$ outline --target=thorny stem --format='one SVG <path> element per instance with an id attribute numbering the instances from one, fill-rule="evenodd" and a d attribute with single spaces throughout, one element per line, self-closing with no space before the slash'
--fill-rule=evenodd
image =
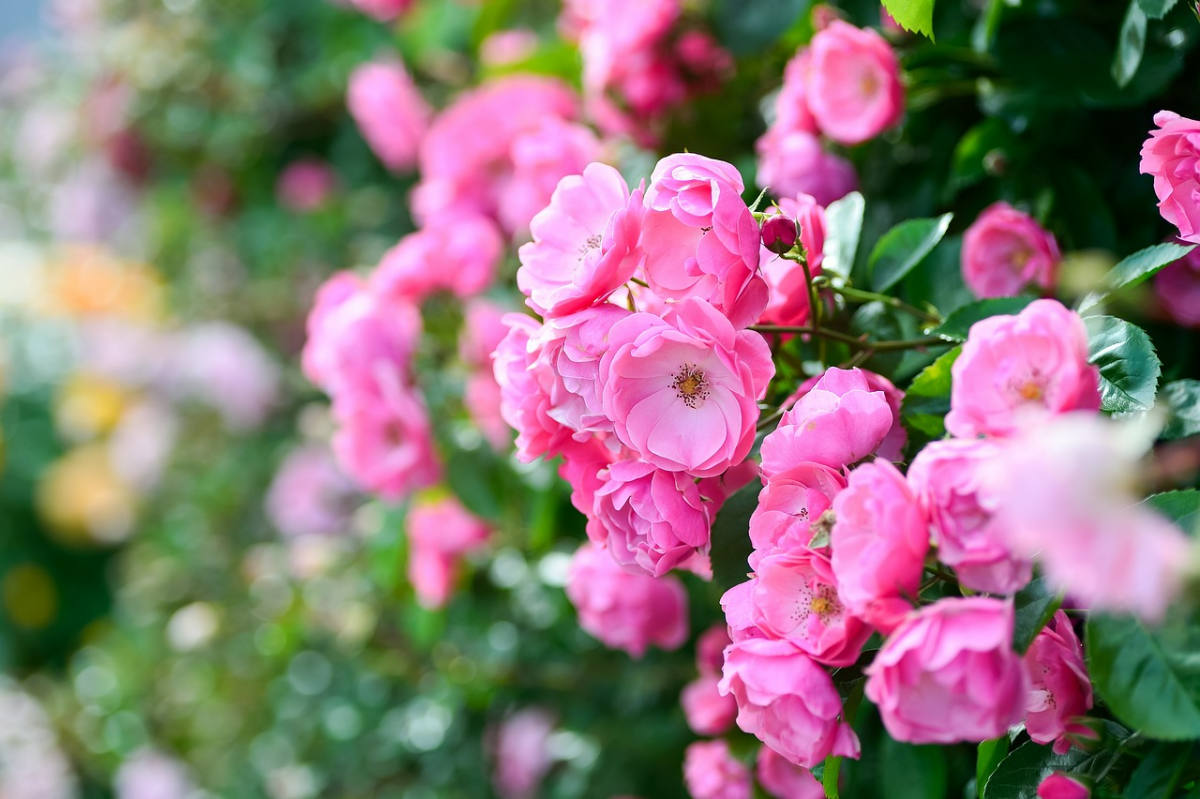
<path id="1" fill-rule="evenodd" d="M 940 337 L 934 336 L 908 340 L 876 341 L 859 338 L 825 328 L 804 326 L 752 325 L 748 329 L 761 333 L 782 333 L 806 335 L 812 335 L 838 341 L 854 347 L 876 351 L 895 351 L 934 346 L 948 346 L 949 342 Z"/>

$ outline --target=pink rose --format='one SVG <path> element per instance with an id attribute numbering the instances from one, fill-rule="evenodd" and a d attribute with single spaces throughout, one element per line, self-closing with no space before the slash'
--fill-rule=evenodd
<path id="1" fill-rule="evenodd" d="M 588 165 L 604 159 L 604 149 L 591 129 L 578 123 L 568 122 L 556 117 L 548 117 L 537 126 L 518 135 L 513 141 L 510 153 L 512 168 L 511 176 L 500 184 L 498 213 L 503 228 L 513 231 L 527 231 L 534 216 L 548 205 L 562 177 L 581 174 Z"/>
<path id="2" fill-rule="evenodd" d="M 347 91 L 347 103 L 350 113 L 370 147 L 384 165 L 394 171 L 406 171 L 416 164 L 419 147 L 428 126 L 431 113 L 429 107 L 402 64 L 397 61 L 377 61 L 360 66 L 351 74 Z"/>
<path id="3" fill-rule="evenodd" d="M 686 748 L 683 767 L 685 784 L 692 799 L 752 799 L 753 787 L 749 769 L 733 757 L 729 751 L 728 744 L 723 740 L 693 742 Z"/>
<path id="4" fill-rule="evenodd" d="M 424 609 L 435 610 L 444 607 L 452 596 L 457 582 L 461 563 L 460 556 L 428 548 L 413 548 L 409 553 L 407 568 L 407 574 L 418 602 Z"/>
<path id="5" fill-rule="evenodd" d="M 968 439 L 949 439 L 929 443 L 914 459 L 908 471 L 908 481 L 929 519 L 938 560 L 954 568 L 962 585 L 977 591 L 1004 594 L 1014 593 L 1028 583 L 1032 575 L 1031 560 L 1014 556 L 1007 545 L 1004 533 L 985 506 L 983 481 L 989 464 L 999 453 L 999 445 L 986 440 Z"/>
<path id="6" fill-rule="evenodd" d="M 479 45 L 479 59 L 482 64 L 492 67 L 518 63 L 531 57 L 538 50 L 538 34 L 529 28 L 517 28 L 508 30 L 501 30 L 490 33 Z"/>
<path id="7" fill-rule="evenodd" d="M 590 517 L 594 509 L 596 492 L 606 484 L 602 473 L 617 459 L 617 453 L 612 450 L 606 442 L 595 436 L 590 436 L 582 442 L 574 438 L 570 438 L 564 441 L 561 448 L 562 460 L 558 468 L 558 475 L 572 487 L 571 502 L 580 513 Z"/>
<path id="8" fill-rule="evenodd" d="M 750 565 L 755 568 L 759 559 L 771 551 L 807 547 L 813 535 L 811 527 L 832 505 L 834 497 L 846 486 L 846 481 L 840 472 L 823 465 L 807 462 L 773 475 L 760 493 L 758 503 L 749 521 L 749 534 L 755 550 Z"/>
<path id="9" fill-rule="evenodd" d="M 890 45 L 875 30 L 858 28 L 836 19 L 814 35 L 810 44 L 806 86 L 806 99 L 813 117 L 823 133 L 841 144 L 852 145 L 866 141 L 899 122 L 904 112 L 905 99 L 899 73 L 899 63 Z"/>
<path id="10" fill-rule="evenodd" d="M 831 533 L 832 563 L 841 601 L 850 611 L 887 634 L 911 609 L 907 598 L 918 594 L 928 543 L 927 523 L 919 503 L 900 473 L 889 462 L 875 461 L 860 466 L 850 473 L 847 487 L 834 498 L 835 522 Z"/>
<path id="11" fill-rule="evenodd" d="M 681 695 L 681 702 L 688 725 L 697 735 L 708 736 L 716 736 L 724 734 L 731 726 L 737 713 L 737 705 L 733 697 L 721 694 L 718 689 L 719 673 L 702 675 L 685 686 Z"/>
<path id="12" fill-rule="evenodd" d="M 226 426 L 233 430 L 247 430 L 262 424 L 279 399 L 280 389 L 280 370 L 275 361 L 248 331 L 229 322 L 216 320 L 193 325 L 184 331 L 175 342 L 174 361 L 168 369 L 170 391 L 202 402 L 217 412 Z M 364 350 L 354 355 L 340 348 L 341 367 L 346 373 L 355 371 L 355 357 L 362 357 L 364 362 L 378 349 L 363 341 Z M 397 329 L 405 327 L 412 320 L 398 312 L 391 322 Z M 398 332 L 398 338 L 414 335 L 409 329 Z M 337 349 L 348 342 L 342 341 L 333 348 Z M 393 355 L 400 357 L 399 349 Z"/>
<path id="13" fill-rule="evenodd" d="M 697 669 L 701 674 L 721 672 L 724 661 L 724 650 L 731 642 L 725 625 L 717 624 L 710 628 L 698 638 L 696 648 Z"/>
<path id="14" fill-rule="evenodd" d="M 511 428 L 505 421 L 501 412 L 502 400 L 501 391 L 492 371 L 475 371 L 468 375 L 464 387 L 463 402 L 469 417 L 492 448 L 498 452 L 505 452 L 512 442 Z"/>
<path id="15" fill-rule="evenodd" d="M 509 332 L 497 347 L 493 364 L 495 378 L 501 389 L 501 416 L 517 433 L 516 448 L 518 459 L 528 463 L 543 454 L 556 455 L 573 432 L 551 416 L 552 407 L 550 389 L 554 383 L 554 374 L 544 364 L 534 369 L 537 350 L 530 351 L 531 337 L 537 335 L 541 329 L 535 320 L 524 314 L 505 314 L 504 321 L 509 327 Z"/>
<path id="16" fill-rule="evenodd" d="M 764 790 L 777 799 L 824 799 L 825 793 L 823 786 L 815 778 L 808 769 L 794 765 L 769 747 L 764 746 L 759 751 L 756 762 L 756 772 L 759 782 Z"/>
<path id="17" fill-rule="evenodd" d="M 1200 250 L 1194 250 L 1177 261 L 1162 269 L 1155 277 L 1154 287 L 1159 301 L 1173 320 L 1182 326 L 1200 329 Z"/>
<path id="18" fill-rule="evenodd" d="M 684 471 L 699 477 L 714 476 L 745 459 L 753 442 L 759 412 L 757 401 L 762 398 L 775 369 L 767 345 L 759 333 L 737 329 L 705 301 L 690 299 L 672 305 L 662 318 L 646 313 L 635 313 L 614 324 L 610 334 L 610 347 L 599 364 L 604 413 L 613 421 L 616 438 L 648 462 L 667 471 Z"/>
<path id="19" fill-rule="evenodd" d="M 785 135 L 795 132 L 803 132 L 816 136 L 820 131 L 808 105 L 806 85 L 810 59 L 809 48 L 802 48 L 789 60 L 784 69 L 781 89 L 775 100 L 775 118 L 770 128 L 779 135 Z"/>
<path id="20" fill-rule="evenodd" d="M 472 367 L 486 367 L 490 369 L 493 354 L 508 332 L 508 328 L 502 320 L 506 312 L 503 307 L 487 299 L 475 298 L 467 302 L 465 306 L 463 326 L 459 336 L 458 350 L 460 360 L 465 364 Z"/>
<path id="21" fill-rule="evenodd" d="M 473 516 L 454 498 L 449 497 L 433 502 L 418 502 L 408 511 L 406 525 L 410 547 L 408 570 L 409 578 L 422 605 L 428 608 L 441 608 L 452 594 L 461 556 L 478 548 L 485 543 L 491 530 L 482 522 Z"/>
<path id="22" fill-rule="evenodd" d="M 415 0 L 350 0 L 350 2 L 362 12 L 382 22 L 390 22 L 407 12 Z"/>
<path id="23" fill-rule="evenodd" d="M 689 227 L 699 228 L 712 227 L 712 217 L 720 196 L 726 192 L 740 197 L 744 189 L 744 183 L 736 168 L 725 162 L 699 155 L 687 153 L 667 156 L 659 161 L 652 172 L 650 186 L 646 189 L 645 202 L 647 207 L 657 211 L 670 211 L 675 218 Z"/>
<path id="24" fill-rule="evenodd" d="M 1099 410 L 1098 370 L 1088 363 L 1087 331 L 1080 316 L 1054 300 L 1036 300 L 1018 314 L 993 316 L 974 324 L 952 371 L 951 409 L 945 418 L 946 429 L 955 437 L 972 438 L 980 435 L 1009 436 L 1030 419 L 1076 410 Z"/>
<path id="25" fill-rule="evenodd" d="M 1089 799 L 1091 792 L 1089 788 L 1081 782 L 1062 772 L 1055 772 L 1043 780 L 1037 789 L 1037 796 L 1041 799 Z"/>
<path id="26" fill-rule="evenodd" d="M 756 142 L 757 162 L 757 180 L 760 185 L 770 186 L 773 192 L 788 196 L 804 193 L 810 195 L 822 206 L 826 206 L 858 188 L 857 174 L 852 164 L 844 159 L 824 151 L 816 134 L 802 130 L 786 131 L 772 127 Z"/>
<path id="27" fill-rule="evenodd" d="M 985 209 L 965 232 L 962 249 L 962 269 L 965 282 L 979 298 L 990 298 L 1017 295 L 1026 285 L 1033 284 L 1047 290 L 1053 288 L 1061 255 L 1056 241 L 1051 233 L 1043 228 L 1027 214 L 1003 202 L 997 202 Z"/>
<path id="28" fill-rule="evenodd" d="M 856 462 L 875 451 L 893 427 L 895 418 L 884 391 L 869 385 L 866 373 L 856 368 L 848 370 L 830 368 L 781 418 L 778 427 L 765 438 L 762 445 L 763 473 L 767 478 L 805 462 L 814 462 L 838 469 Z"/>
<path id="29" fill-rule="evenodd" d="M 446 290 L 461 298 L 477 295 L 490 286 L 504 251 L 504 242 L 497 227 L 485 217 L 463 214 L 436 220 L 430 225 L 407 235 L 385 253 L 370 281 L 371 288 L 382 296 L 391 299 L 416 303 L 438 290 Z"/>
<path id="30" fill-rule="evenodd" d="M 953 598 L 940 600 L 912 614 L 890 635 L 867 670 L 866 696 L 878 706 L 884 724 L 892 738 L 903 742 L 948 744 L 962 741 L 977 742 L 1001 736 L 1022 718 L 1029 683 L 1020 658 L 1012 649 L 1013 609 L 1009 602 L 986 598 Z"/>
<path id="31" fill-rule="evenodd" d="M 624 180 L 616 169 L 604 164 L 588 164 L 582 175 L 567 176 L 560 181 L 548 206 L 534 217 L 531 226 L 534 240 L 520 247 L 521 268 L 517 272 L 518 287 L 528 296 L 528 305 L 543 316 L 552 317 L 575 313 L 606 299 L 633 276 L 644 256 L 637 246 L 643 212 L 640 189 L 630 193 Z"/>
<path id="32" fill-rule="evenodd" d="M 533 799 L 538 793 L 539 786 L 553 765 L 554 757 L 547 743 L 556 726 L 556 721 L 552 713 L 542 708 L 534 707 L 522 709 L 505 718 L 496 729 L 492 739 L 493 757 L 492 779 L 497 793 L 503 799 Z"/>
<path id="33" fill-rule="evenodd" d="M 1054 752 L 1064 755 L 1071 747 L 1070 735 L 1090 735 L 1090 728 L 1077 722 L 1093 705 L 1092 686 L 1084 663 L 1083 648 L 1066 614 L 1060 610 L 1046 627 L 1035 638 L 1025 656 L 1024 661 L 1031 679 L 1031 689 L 1028 696 L 1026 727 L 1032 740 L 1040 744 L 1054 743 Z"/>
<path id="34" fill-rule="evenodd" d="M 576 552 L 568 572 L 566 594 L 579 613 L 580 627 L 609 647 L 626 651 L 635 658 L 640 658 L 651 643 L 665 650 L 675 650 L 684 643 L 688 634 L 687 617 L 687 596 L 682 584 L 672 577 L 657 578 L 625 572 L 602 547 L 587 542 Z"/>
<path id="35" fill-rule="evenodd" d="M 348 531 L 350 514 L 354 507 L 354 485 L 338 468 L 331 455 L 324 446 L 310 444 L 292 450 L 282 462 L 267 492 L 264 506 L 268 517 L 279 532 L 288 537 L 311 535 L 334 535 Z"/>
<path id="36" fill-rule="evenodd" d="M 793 764 L 811 768 L 831 754 L 858 759 L 859 742 L 851 727 L 839 718 L 843 710 L 841 700 L 828 673 L 789 641 L 747 638 L 728 647 L 720 691 L 734 694 L 739 709 L 737 723 L 742 730 L 753 734 Z"/>
<path id="37" fill-rule="evenodd" d="M 284 207 L 294 211 L 305 212 L 319 209 L 327 202 L 337 187 L 337 177 L 328 163 L 319 159 L 302 159 L 290 163 L 279 176 L 276 186 L 276 196 L 279 203 Z"/>
<path id="38" fill-rule="evenodd" d="M 1151 174 L 1154 179 L 1154 189 L 1159 201 L 1159 210 L 1165 220 L 1178 228 L 1180 236 L 1186 242 L 1200 243 L 1200 136 L 1200 122 L 1182 117 L 1175 113 L 1163 110 L 1154 115 L 1154 122 L 1158 129 L 1150 131 L 1150 137 L 1142 147 L 1140 169 L 1141 174 Z"/>

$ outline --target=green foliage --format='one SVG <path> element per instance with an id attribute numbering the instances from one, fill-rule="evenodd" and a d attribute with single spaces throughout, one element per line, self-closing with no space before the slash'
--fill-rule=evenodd
<path id="1" fill-rule="evenodd" d="M 1176 744 L 1159 743 L 1154 745 L 1133 773 L 1123 795 L 1125 799 L 1158 799 L 1174 796 L 1176 790 L 1180 785 L 1185 768 L 1194 763 L 1193 756 L 1196 742 L 1190 741 Z"/>
<path id="2" fill-rule="evenodd" d="M 1074 747 L 1062 755 L 1055 754 L 1050 745 L 1041 745 L 1028 741 L 1015 749 L 1004 758 L 987 781 L 982 793 L 982 799 L 1037 799 L 1037 786 L 1056 771 L 1101 780 L 1103 775 L 1108 775 L 1117 756 L 1103 748 L 1089 752 Z M 1127 733 L 1117 725 L 1105 721 L 1104 727 L 1106 739 L 1114 737 L 1118 740 L 1127 737 Z"/>
<path id="3" fill-rule="evenodd" d="M 933 24 L 933 16 L 935 0 L 883 0 L 883 5 L 897 22 L 907 30 L 927 36 L 932 40 L 934 39 Z"/>
<path id="4" fill-rule="evenodd" d="M 1160 243 L 1141 250 L 1121 260 L 1106 276 L 1103 284 L 1099 291 L 1087 295 L 1081 302 L 1078 310 L 1083 313 L 1098 305 L 1120 290 L 1138 285 L 1149 279 L 1164 267 L 1178 260 L 1195 249 L 1195 245 L 1182 245 L 1171 243 Z"/>
<path id="5" fill-rule="evenodd" d="M 861 233 L 865 204 L 862 195 L 856 192 L 852 192 L 844 197 L 830 204 L 826 211 L 826 238 L 823 251 L 824 252 L 823 271 L 845 278 L 849 277 L 853 267 Z"/>
<path id="6" fill-rule="evenodd" d="M 944 417 L 949 410 L 950 391 L 952 382 L 951 367 L 961 353 L 961 347 L 956 347 L 941 356 L 916 376 L 906 393 L 901 406 L 901 420 L 910 432 L 927 440 L 939 438 L 945 434 Z"/>
<path id="7" fill-rule="evenodd" d="M 958 309 L 949 315 L 942 324 L 931 330 L 929 334 L 945 337 L 948 341 L 961 342 L 966 341 L 971 327 L 977 322 L 995 315 L 1016 315 L 1034 300 L 1028 297 L 1005 297 L 978 301 Z"/>
<path id="8" fill-rule="evenodd" d="M 1043 577 L 1037 577 L 1017 593 L 1014 598 L 1014 626 L 1013 649 L 1020 653 L 1026 652 L 1038 634 L 1050 621 L 1062 603 L 1062 595 L 1048 587 Z"/>
<path id="9" fill-rule="evenodd" d="M 893 287 L 918 265 L 937 245 L 945 234 L 952 218 L 952 214 L 946 214 L 934 219 L 914 219 L 903 222 L 891 229 L 879 240 L 870 256 L 869 266 L 873 290 L 881 293 Z"/>
<path id="10" fill-rule="evenodd" d="M 712 543 L 711 554 L 715 584 L 722 592 L 736 585 L 746 581 L 749 570 L 747 559 L 753 550 L 749 536 L 749 520 L 757 504 L 758 495 L 761 488 L 755 481 L 727 499 L 714 521 L 711 536 Z"/>
<path id="11" fill-rule="evenodd" d="M 1144 330 L 1126 321 L 1110 316 L 1093 316 L 1085 318 L 1089 342 L 1089 362 L 1097 366 L 1100 372 L 1100 390 L 1103 410 L 1119 414 L 1149 410 L 1154 404 L 1161 364 L 1151 340 Z"/>
<path id="12" fill-rule="evenodd" d="M 984 798 L 984 788 L 988 780 L 1008 754 L 1010 743 L 1009 739 L 1007 735 L 997 738 L 982 742 L 978 746 L 976 777 L 977 795 L 980 799 Z"/>
<path id="13" fill-rule="evenodd" d="M 1172 440 L 1200 434 L 1200 381 L 1190 379 L 1170 382 L 1164 385 L 1158 395 L 1157 402 L 1167 413 L 1166 425 L 1162 433 L 1163 439 Z"/>

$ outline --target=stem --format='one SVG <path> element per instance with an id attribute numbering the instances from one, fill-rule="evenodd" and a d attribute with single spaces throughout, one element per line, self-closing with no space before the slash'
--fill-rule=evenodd
<path id="1" fill-rule="evenodd" d="M 838 780 L 842 757 L 832 755 L 826 758 L 822 781 L 825 793 L 826 799 L 840 799 Z M 860 681 L 853 688 L 843 708 L 842 719 L 845 724 L 852 725 L 863 696 L 865 681 Z"/>
<path id="2" fill-rule="evenodd" d="M 760 418 L 756 426 L 756 432 L 759 432 L 767 428 L 782 416 L 786 410 L 781 406 L 768 415 Z"/>
<path id="3" fill-rule="evenodd" d="M 855 337 L 825 328 L 819 329 L 807 326 L 752 325 L 748 329 L 761 333 L 781 333 L 819 336 L 862 349 L 877 351 L 895 351 L 934 346 L 948 346 L 949 342 L 942 338 L 935 336 L 909 340 L 881 341 L 873 341 Z"/>
<path id="4" fill-rule="evenodd" d="M 919 318 L 930 324 L 939 324 L 944 320 L 939 315 L 930 313 L 904 302 L 896 297 L 857 289 L 847 286 L 838 287 L 831 284 L 830 288 L 836 293 L 848 299 L 864 302 L 879 302 Z"/>
<path id="5" fill-rule="evenodd" d="M 789 260 L 798 261 L 803 269 L 810 303 L 810 317 L 812 321 L 812 326 L 815 332 L 820 329 L 821 313 L 818 290 L 808 263 L 807 254 L 801 250 L 800 254 L 784 256 Z M 818 358 L 823 368 L 826 364 L 826 351 L 824 339 L 818 339 Z"/>

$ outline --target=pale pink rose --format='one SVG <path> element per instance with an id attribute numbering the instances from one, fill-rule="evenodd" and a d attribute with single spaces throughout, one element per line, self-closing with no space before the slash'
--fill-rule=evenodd
<path id="1" fill-rule="evenodd" d="M 337 176 L 327 162 L 319 159 L 302 159 L 290 163 L 279 176 L 276 186 L 276 196 L 279 203 L 290 210 L 305 212 L 321 208 L 329 199 L 337 188 Z"/>
<path id="2" fill-rule="evenodd" d="M 696 741 L 687 747 L 683 766 L 685 784 L 692 799 L 752 799 L 753 787 L 750 771 L 746 766 L 734 758 L 724 740 Z"/>
<path id="3" fill-rule="evenodd" d="M 737 705 L 733 697 L 721 694 L 718 689 L 720 678 L 719 672 L 702 675 L 685 686 L 680 699 L 688 725 L 697 735 L 708 736 L 716 736 L 724 734 L 731 726 L 737 713 Z"/>
<path id="4" fill-rule="evenodd" d="M 895 740 L 918 744 L 933 743 L 979 742 L 1003 735 L 1023 717 L 1029 682 L 1019 655 L 1012 650 L 1013 608 L 1008 601 L 975 597 L 942 599 L 911 614 L 888 638 L 867 670 L 866 696 L 878 706 L 884 725 Z"/>
<path id="5" fill-rule="evenodd" d="M 696 650 L 697 670 L 702 674 L 719 673 L 723 667 L 724 659 L 724 650 L 731 642 L 726 626 L 722 624 L 716 624 L 703 633 L 697 640 Z"/>
<path id="6" fill-rule="evenodd" d="M 351 0 L 349 1 L 363 13 L 383 22 L 391 22 L 407 12 L 415 0 Z"/>
<path id="7" fill-rule="evenodd" d="M 989 464 L 999 455 L 1000 447 L 992 441 L 974 439 L 949 439 L 931 442 L 914 459 L 908 471 L 908 481 L 928 517 L 938 559 L 955 569 L 961 584 L 976 591 L 1004 594 L 1014 593 L 1028 583 L 1032 575 L 1032 561 L 1014 556 L 1007 544 L 1006 536 L 985 505 L 983 484 Z"/>
<path id="8" fill-rule="evenodd" d="M 962 271 L 965 282 L 979 298 L 990 298 L 1016 295 L 1028 285 L 1032 284 L 1048 290 L 1054 287 L 1061 256 L 1058 245 L 1053 235 L 1027 214 L 1003 202 L 997 202 L 985 209 L 965 232 L 962 247 Z"/>
<path id="9" fill-rule="evenodd" d="M 574 438 L 569 438 L 563 442 L 561 449 L 562 461 L 558 468 L 558 475 L 572 487 L 571 502 L 580 513 L 591 516 L 595 503 L 595 493 L 606 484 L 601 474 L 617 459 L 617 454 L 599 437 L 591 436 L 582 442 Z"/>
<path id="10" fill-rule="evenodd" d="M 813 117 L 824 134 L 841 144 L 852 145 L 866 141 L 899 122 L 904 112 L 905 100 L 899 72 L 899 63 L 890 45 L 875 30 L 858 28 L 836 19 L 814 35 L 809 48 L 809 61 L 806 79 L 806 100 Z"/>
<path id="11" fill-rule="evenodd" d="M 771 124 L 771 129 L 778 135 L 785 135 L 795 132 L 804 132 L 816 136 L 820 131 L 808 105 L 806 85 L 810 59 L 809 48 L 803 48 L 794 55 L 785 66 L 781 88 L 775 100 L 775 117 Z"/>
<path id="12" fill-rule="evenodd" d="M 1037 796 L 1041 799 L 1089 799 L 1091 791 L 1086 785 L 1074 778 L 1062 772 L 1055 772 L 1043 780 L 1037 787 Z"/>
<path id="13" fill-rule="evenodd" d="M 832 506 L 834 497 L 846 486 L 846 480 L 838 470 L 815 463 L 801 463 L 795 467 L 773 474 L 760 493 L 758 503 L 750 518 L 749 533 L 755 551 L 750 557 L 750 564 L 753 569 L 763 556 L 773 551 L 807 547 L 812 538 L 812 525 Z"/>
<path id="14" fill-rule="evenodd" d="M 553 765 L 554 758 L 548 746 L 548 741 L 556 726 L 555 717 L 547 710 L 535 707 L 522 709 L 508 716 L 496 729 L 492 739 L 493 757 L 493 784 L 498 795 L 504 799 L 534 799 L 543 780 Z"/>
<path id="15" fill-rule="evenodd" d="M 720 604 L 726 618 L 727 625 L 726 630 L 731 641 L 735 643 L 751 638 L 766 639 L 775 639 L 767 633 L 756 626 L 754 618 L 754 580 L 748 580 L 747 582 L 736 584 L 725 592 L 721 597 Z"/>
<path id="16" fill-rule="evenodd" d="M 459 336 L 458 349 L 460 361 L 471 367 L 486 367 L 490 369 L 493 354 L 507 333 L 509 328 L 502 322 L 507 309 L 492 301 L 482 298 L 473 298 L 465 304 L 463 326 Z"/>
<path id="17" fill-rule="evenodd" d="M 528 463 L 543 454 L 557 454 L 573 432 L 551 416 L 552 406 L 550 392 L 555 380 L 554 372 L 544 365 L 534 366 L 538 351 L 530 347 L 531 337 L 538 335 L 541 328 L 533 318 L 523 314 L 514 313 L 505 315 L 504 320 L 510 331 L 497 347 L 493 364 L 495 378 L 501 389 L 501 414 L 505 421 L 517 432 L 516 449 L 518 458 Z"/>
<path id="18" fill-rule="evenodd" d="M 680 0 L 576 0 L 565 4 L 563 28 L 577 36 L 584 64 L 583 81 L 589 92 L 600 92 L 622 79 L 627 71 L 636 71 L 626 66 L 629 61 L 642 61 L 641 57 L 652 51 L 677 20 L 682 10 Z"/>
<path id="19" fill-rule="evenodd" d="M 466 377 L 464 388 L 463 403 L 471 420 L 491 447 L 498 452 L 504 452 L 512 442 L 512 431 L 502 415 L 501 409 L 503 400 L 500 387 L 491 371 L 476 371 Z"/>
<path id="20" fill-rule="evenodd" d="M 815 778 L 808 769 L 794 765 L 769 747 L 764 746 L 760 749 L 756 761 L 756 772 L 758 780 L 764 790 L 777 799 L 824 799 L 825 793 L 823 786 Z"/>
<path id="21" fill-rule="evenodd" d="M 763 473 L 768 480 L 775 474 L 806 462 L 814 462 L 837 469 L 850 465 L 875 452 L 893 427 L 895 420 L 884 390 L 870 386 L 865 372 L 856 368 L 846 370 L 829 368 L 812 387 L 781 417 L 778 427 L 765 438 L 762 445 Z"/>
<path id="22" fill-rule="evenodd" d="M 293 449 L 281 464 L 267 492 L 265 507 L 268 518 L 280 533 L 288 537 L 312 535 L 334 535 L 347 531 L 355 497 L 354 485 L 337 466 L 328 450 L 323 446 L 311 444 Z"/>
<path id="23" fill-rule="evenodd" d="M 855 169 L 849 161 L 824 151 L 817 135 L 803 130 L 786 131 L 772 127 L 756 142 L 757 164 L 757 178 L 759 185 L 770 187 L 773 192 L 788 196 L 804 193 L 812 196 L 821 206 L 826 206 L 858 188 L 858 181 Z"/>
<path id="24" fill-rule="evenodd" d="M 743 731 L 753 734 L 793 764 L 811 768 L 831 754 L 858 759 L 859 742 L 850 725 L 841 720 L 842 703 L 830 676 L 825 670 L 792 643 L 782 640 L 746 639 L 735 643 L 728 648 L 720 688 L 723 693 L 733 693 L 738 705 L 737 724 Z"/>
<path id="25" fill-rule="evenodd" d="M 530 57 L 536 52 L 538 45 L 538 36 L 534 31 L 527 28 L 516 28 L 516 29 L 496 31 L 490 34 L 479 44 L 479 59 L 481 63 L 490 66 L 501 66 L 520 62 Z"/>
<path id="26" fill-rule="evenodd" d="M 712 226 L 712 216 L 722 194 L 731 193 L 740 197 L 745 187 L 741 176 L 732 164 L 695 154 L 685 153 L 667 156 L 659 161 L 652 172 L 650 184 L 645 193 L 645 205 L 655 211 L 670 211 L 674 217 L 689 227 L 702 228 Z"/>
<path id="27" fill-rule="evenodd" d="M 1154 122 L 1158 129 L 1150 131 L 1150 137 L 1144 144 L 1141 151 L 1140 173 L 1153 175 L 1155 192 L 1159 200 L 1159 210 L 1165 220 L 1178 228 L 1180 237 L 1187 242 L 1200 243 L 1200 123 L 1166 110 L 1155 113 Z"/>
<path id="28" fill-rule="evenodd" d="M 887 634 L 912 608 L 906 598 L 918 595 L 928 543 L 927 523 L 920 505 L 900 473 L 887 461 L 874 461 L 860 466 L 850 473 L 847 487 L 834 498 L 835 522 L 831 533 L 832 563 L 841 602 L 852 612 Z"/>
<path id="29" fill-rule="evenodd" d="M 424 609 L 435 610 L 444 607 L 453 595 L 458 579 L 462 557 L 432 549 L 415 547 L 410 550 L 407 565 L 407 574 L 418 602 Z"/>
<path id="30" fill-rule="evenodd" d="M 431 114 L 430 108 L 400 61 L 389 60 L 372 62 L 357 67 L 350 77 L 347 92 L 348 109 L 371 149 L 385 166 L 394 171 L 407 171 L 416 164 L 419 148 L 428 127 Z"/>
<path id="31" fill-rule="evenodd" d="M 639 659 L 651 644 L 665 650 L 677 649 L 688 638 L 687 596 L 682 584 L 672 577 L 657 578 L 625 572 L 602 547 L 589 542 L 584 544 L 575 554 L 568 572 L 566 594 L 579 613 L 580 627 L 610 648 L 623 650 Z"/>
<path id="32" fill-rule="evenodd" d="M 762 398 L 775 369 L 767 346 L 760 334 L 738 329 L 706 302 L 690 299 L 672 305 L 663 318 L 644 313 L 631 314 L 615 324 L 610 334 L 610 348 L 601 359 L 600 374 L 604 412 L 613 421 L 616 438 L 651 464 L 669 471 L 683 471 L 698 477 L 715 476 L 745 459 L 753 442 L 759 412 L 757 401 Z"/>
<path id="33" fill-rule="evenodd" d="M 1161 270 L 1155 277 L 1154 287 L 1159 301 L 1173 320 L 1182 326 L 1200 329 L 1200 250 L 1195 250 Z"/>
<path id="34" fill-rule="evenodd" d="M 262 345 L 248 331 L 229 322 L 217 320 L 194 325 L 182 331 L 176 340 L 175 364 L 169 370 L 170 392 L 198 400 L 216 411 L 227 426 L 235 430 L 247 430 L 261 425 L 279 400 L 281 379 L 280 368 Z"/>
<path id="35" fill-rule="evenodd" d="M 1093 706 L 1093 690 L 1084 661 L 1083 648 L 1066 613 L 1060 610 L 1034 640 L 1024 658 L 1031 682 L 1027 705 L 1026 729 L 1035 742 L 1043 744 L 1053 743 L 1056 754 L 1065 754 L 1072 745 L 1070 735 L 1089 736 L 1091 729 L 1077 721 Z"/>
<path id="36" fill-rule="evenodd" d="M 530 227 L 535 240 L 520 247 L 521 266 L 517 274 L 518 287 L 528 296 L 528 305 L 541 315 L 551 317 L 571 314 L 603 301 L 633 276 L 645 256 L 637 246 L 643 213 L 641 190 L 630 191 L 617 169 L 604 164 L 588 164 L 582 175 L 570 175 L 560 181 L 548 206 L 534 217 Z"/>
<path id="37" fill-rule="evenodd" d="M 480 548 L 485 544 L 491 532 L 487 525 L 473 516 L 454 498 L 448 497 L 434 502 L 417 502 L 409 511 L 406 518 L 406 527 L 410 548 L 408 567 L 408 575 L 421 604 L 428 608 L 441 608 L 452 595 L 462 555 Z"/>
<path id="38" fill-rule="evenodd" d="M 417 303 L 437 290 L 446 290 L 461 298 L 477 295 L 491 285 L 498 265 L 504 253 L 504 242 L 497 227 L 486 217 L 463 214 L 438 219 L 428 226 L 407 235 L 385 253 L 370 280 L 370 288 L 382 297 L 401 303 L 405 301 Z"/>
<path id="39" fill-rule="evenodd" d="M 519 232 L 528 229 L 534 216 L 549 204 L 556 187 L 564 176 L 580 174 L 589 164 L 604 159 L 604 149 L 591 129 L 579 124 L 549 116 L 536 127 L 514 138 L 510 153 L 512 173 L 499 187 L 499 215 L 502 226 L 507 230 Z"/>
<path id="40" fill-rule="evenodd" d="M 1075 410 L 1099 410 L 1098 369 L 1088 363 L 1087 332 L 1080 316 L 1054 300 L 1036 300 L 1018 314 L 993 316 L 974 324 L 952 369 L 951 411 L 944 417 L 947 430 L 956 437 L 971 438 L 979 435 L 1006 436 L 1014 434 L 1022 424 L 1045 416 Z"/>
<path id="41" fill-rule="evenodd" d="M 153 749 L 144 748 L 136 751 L 120 765 L 114 777 L 113 786 L 117 799 L 185 799 L 195 791 L 195 784 L 185 764 L 178 760 Z M 36 791 L 29 794 L 30 799 L 37 796 L 51 796 Z M 26 795 L 19 792 L 13 795 L 15 799 Z"/>

